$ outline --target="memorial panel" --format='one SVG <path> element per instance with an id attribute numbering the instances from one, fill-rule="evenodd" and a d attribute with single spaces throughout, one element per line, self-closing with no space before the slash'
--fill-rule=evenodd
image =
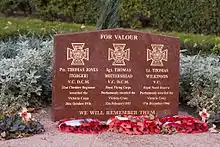
<path id="1" fill-rule="evenodd" d="M 144 115 L 150 112 L 156 112 L 160 115 L 174 115 L 178 113 L 178 98 L 179 92 L 178 88 L 179 78 L 179 52 L 180 44 L 179 39 L 176 38 L 135 31 L 123 29 L 113 29 L 111 30 L 106 30 L 69 34 L 56 35 L 54 46 L 55 55 L 53 83 L 53 91 L 52 102 L 53 116 L 54 120 L 58 120 L 71 117 L 78 118 L 97 118 L 103 120 L 116 115 Z"/>

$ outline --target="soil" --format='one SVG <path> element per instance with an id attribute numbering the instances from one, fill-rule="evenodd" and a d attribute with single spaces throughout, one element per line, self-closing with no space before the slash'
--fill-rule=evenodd
<path id="1" fill-rule="evenodd" d="M 208 132 L 204 133 L 194 134 L 186 134 L 164 135 L 144 135 L 136 136 L 120 134 L 110 132 L 106 132 L 101 134 L 90 135 L 84 134 L 78 134 L 64 133 L 57 131 L 56 126 L 57 122 L 53 122 L 51 119 L 50 109 L 44 109 L 33 116 L 37 119 L 44 125 L 46 131 L 45 133 L 26 138 L 9 140 L 5 141 L 0 141 L 0 147 L 220 147 L 220 133 L 216 134 Z M 180 114 L 187 114 L 184 112 L 180 112 Z"/>

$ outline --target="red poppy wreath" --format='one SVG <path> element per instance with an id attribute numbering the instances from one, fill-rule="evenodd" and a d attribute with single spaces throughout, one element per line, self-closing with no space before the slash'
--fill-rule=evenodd
<path id="1" fill-rule="evenodd" d="M 57 126 L 60 131 L 65 132 L 77 133 L 86 134 L 95 134 L 100 133 L 107 130 L 108 128 L 108 127 L 105 122 L 97 120 L 98 119 L 77 119 L 71 118 L 73 119 L 64 119 L 60 121 L 59 120 L 58 126 Z"/>
<path id="2" fill-rule="evenodd" d="M 63 132 L 79 133 L 84 134 L 93 134 L 100 133 L 105 131 L 109 131 L 118 133 L 122 133 L 132 135 L 156 134 L 162 134 L 185 133 L 199 133 L 208 131 L 208 124 L 196 118 L 189 116 L 178 116 L 164 117 L 159 119 L 158 117 L 151 115 L 143 116 L 116 116 L 111 118 L 106 122 L 95 119 L 67 119 L 61 120 L 58 124 L 58 129 Z"/>

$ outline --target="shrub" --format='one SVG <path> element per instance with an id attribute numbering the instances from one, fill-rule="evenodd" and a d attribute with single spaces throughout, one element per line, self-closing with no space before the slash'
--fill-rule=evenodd
<path id="1" fill-rule="evenodd" d="M 39 38 L 37 39 L 33 37 L 32 38 L 22 37 L 20 36 L 17 40 L 5 42 L 0 42 L 1 46 L 0 47 L 0 82 L 0 104 L 1 106 L 0 111 L 6 112 L 11 111 L 15 111 L 22 106 L 27 106 L 40 104 L 40 102 L 47 102 L 50 100 L 51 88 L 51 74 L 52 44 L 52 40 L 43 40 Z"/>
<path id="2" fill-rule="evenodd" d="M 181 59 L 181 63 L 180 84 L 180 96 L 181 100 L 185 101 L 189 105 L 196 108 L 197 110 L 201 110 L 205 108 L 214 115 L 220 113 L 220 57 L 215 55 L 205 56 L 198 55 L 194 56 L 183 56 L 182 54 Z"/>
<path id="3" fill-rule="evenodd" d="M 41 18 L 48 20 L 60 20 L 78 23 L 85 23 L 89 24 L 91 23 L 95 24 L 98 18 L 100 6 L 101 6 L 100 0 L 73 0 L 69 1 L 65 0 L 66 1 L 60 0 L 36 0 L 36 6 L 37 12 Z"/>
<path id="4" fill-rule="evenodd" d="M 160 29 L 160 30 L 197 33 L 214 34 L 220 34 L 220 20 L 219 13 L 220 9 L 219 4 L 216 0 L 177 0 L 173 1 L 169 0 L 121 0 L 121 7 L 120 11 L 121 23 L 122 27 L 131 27 L 135 28 L 144 27 L 152 27 Z M 70 0 L 72 1 L 64 0 L 18 0 L 20 1 L 12 0 L 0 0 L 0 11 L 8 13 L 8 12 L 12 13 L 16 10 L 24 11 L 26 13 L 32 14 L 33 11 L 37 13 L 38 17 L 42 18 L 46 20 L 59 20 L 78 23 L 96 24 L 98 18 L 100 14 L 100 9 L 103 4 L 103 0 Z"/>
<path id="5" fill-rule="evenodd" d="M 156 28 L 160 30 L 184 32 L 198 33 L 213 34 L 220 34 L 220 23 L 219 14 L 220 8 L 216 0 L 177 0 L 173 1 L 167 0 L 127 0 L 122 0 L 122 9 L 121 14 L 122 20 L 129 22 L 129 27 L 134 26 L 137 20 L 144 26 L 152 27 Z M 138 20 L 135 19 L 134 15 L 138 14 Z"/>
<path id="6" fill-rule="evenodd" d="M 140 28 L 149 26 L 150 16 L 150 12 L 147 5 L 146 4 L 146 0 L 135 0 L 137 1 L 129 0 L 122 0 L 121 3 L 121 11 L 120 15 L 121 19 L 121 25 L 125 27 Z"/>
<path id="7" fill-rule="evenodd" d="M 0 0 L 0 12 L 4 12 L 7 15 L 14 15 L 14 12 L 17 11 L 21 11 L 26 15 L 31 15 L 33 12 L 35 8 L 34 4 L 34 0 Z"/>

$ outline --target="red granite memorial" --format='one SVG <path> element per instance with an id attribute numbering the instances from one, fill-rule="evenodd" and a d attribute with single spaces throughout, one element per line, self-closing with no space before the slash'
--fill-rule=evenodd
<path id="1" fill-rule="evenodd" d="M 153 112 L 157 112 L 159 116 L 174 115 L 178 113 L 179 77 L 179 52 L 180 44 L 179 39 L 171 37 L 158 35 L 130 30 L 120 29 L 113 29 L 111 30 L 106 30 L 69 34 L 56 35 L 54 46 L 55 55 L 53 83 L 53 93 L 52 100 L 53 120 L 59 120 L 65 118 L 96 118 L 101 120 L 105 120 L 112 116 L 119 115 L 144 115 Z"/>

